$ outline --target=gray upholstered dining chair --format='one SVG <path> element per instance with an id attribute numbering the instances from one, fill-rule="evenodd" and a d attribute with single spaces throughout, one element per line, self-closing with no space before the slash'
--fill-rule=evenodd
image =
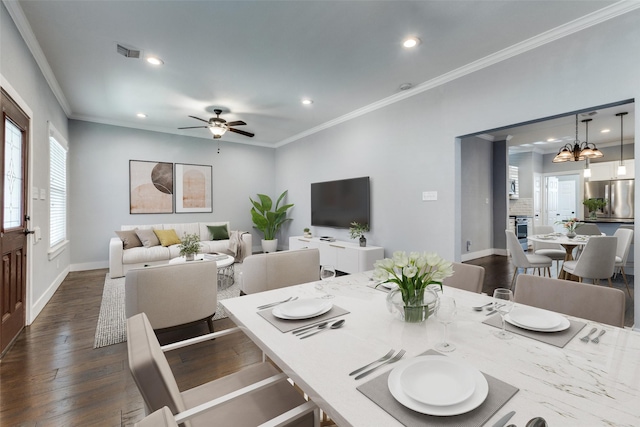
<path id="1" fill-rule="evenodd" d="M 595 284 L 599 284 L 600 279 L 607 279 L 610 287 L 612 285 L 611 278 L 614 272 L 615 259 L 617 246 L 617 237 L 611 236 L 592 236 L 588 241 L 583 250 L 578 260 L 565 261 L 563 265 L 563 270 L 572 275 L 578 276 L 581 283 L 585 279 L 592 279 Z"/>
<path id="2" fill-rule="evenodd" d="M 480 266 L 469 264 L 458 263 L 452 262 L 454 274 L 453 275 L 444 279 L 442 284 L 444 285 L 481 294 L 483 286 L 485 273 L 485 269 Z"/>
<path id="3" fill-rule="evenodd" d="M 576 234 L 579 235 L 590 235 L 599 236 L 603 234 L 597 225 L 592 223 L 584 223 L 577 228 L 576 229 Z"/>
<path id="4" fill-rule="evenodd" d="M 292 250 L 250 255 L 244 259 L 240 281 L 240 289 L 243 294 L 250 294 L 320 280 L 320 261 L 319 248 L 306 248 L 304 249 Z"/>
<path id="5" fill-rule="evenodd" d="M 614 269 L 616 272 L 620 271 L 624 281 L 630 297 L 631 295 L 627 277 L 624 268 L 627 262 L 633 237 L 634 232 L 632 229 L 624 228 L 618 228 L 613 235 L 618 238 L 617 244 Z"/>
<path id="6" fill-rule="evenodd" d="M 514 232 L 509 229 L 505 230 L 507 241 L 507 249 L 511 256 L 511 261 L 514 267 L 514 273 L 510 284 L 510 288 L 513 288 L 519 268 L 523 268 L 526 275 L 526 273 L 528 268 L 537 269 L 540 275 L 540 269 L 545 270 L 549 276 L 551 275 L 550 270 L 552 263 L 552 259 L 544 255 L 530 254 L 526 254 L 523 249 Z"/>
<path id="7" fill-rule="evenodd" d="M 173 416 L 176 424 L 189 423 L 191 427 L 221 425 L 253 427 L 272 420 L 279 420 L 278 426 L 301 427 L 313 427 L 320 411 L 313 402 L 307 401 L 287 380 L 287 375 L 279 371 L 269 362 L 256 363 L 239 371 L 184 391 L 180 391 L 164 352 L 184 347 L 240 331 L 237 327 L 209 334 L 161 347 L 147 317 L 143 312 L 127 319 L 127 346 L 130 371 L 143 398 L 147 411 L 152 412 L 167 407 Z"/>
<path id="8" fill-rule="evenodd" d="M 528 275 L 518 276 L 514 298 L 516 302 L 569 315 L 624 328 L 625 296 L 622 290 L 564 280 Z"/>
<path id="9" fill-rule="evenodd" d="M 558 275 L 560 272 L 560 261 L 564 261 L 565 257 L 567 256 L 567 252 L 560 244 L 548 242 L 542 242 L 534 241 L 533 246 L 534 254 L 547 256 L 556 262 L 556 268 Z M 553 226 L 547 225 L 540 225 L 535 227 L 534 233 L 538 235 L 546 235 L 554 233 L 554 229 Z"/>

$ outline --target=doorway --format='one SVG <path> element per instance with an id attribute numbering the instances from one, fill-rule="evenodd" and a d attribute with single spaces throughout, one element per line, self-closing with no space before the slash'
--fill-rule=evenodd
<path id="1" fill-rule="evenodd" d="M 568 174 L 566 175 L 547 175 L 544 179 L 543 216 L 542 220 L 543 224 L 553 226 L 556 232 L 562 232 L 561 221 L 578 216 L 579 208 L 579 202 L 581 194 L 581 178 L 579 174 Z"/>
<path id="2" fill-rule="evenodd" d="M 30 122 L 29 117 L 5 91 L 0 89 L 0 104 L 3 116 L 2 135 L 3 147 L 0 151 L 0 168 L 2 179 L 3 196 L 0 201 L 0 249 L 2 258 L 0 278 L 0 357 L 4 354 L 25 326 L 26 317 L 27 249 L 27 205 L 28 173 L 27 169 L 29 128 Z"/>

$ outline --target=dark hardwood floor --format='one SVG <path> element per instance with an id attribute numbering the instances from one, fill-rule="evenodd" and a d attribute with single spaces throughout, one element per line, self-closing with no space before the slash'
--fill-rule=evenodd
<path id="1" fill-rule="evenodd" d="M 143 402 L 128 370 L 126 342 L 94 350 L 93 345 L 106 269 L 70 273 L 54 296 L 32 325 L 25 329 L 12 347 L 0 362 L 0 426 L 131 426 L 144 416 Z M 243 334 L 238 333 L 167 354 L 180 389 L 190 388 L 260 361 L 262 356 L 258 348 Z M 475 260 L 469 263 L 485 266 L 486 272 L 484 291 L 491 295 L 495 287 L 503 287 L 509 284 L 513 270 L 506 257 L 492 256 Z M 160 342 L 165 343 L 206 333 L 206 324 L 191 329 L 171 332 L 160 336 Z M 234 326 L 227 318 L 215 322 L 216 331 Z M 632 325 L 633 308 L 630 302 L 627 318 Z M 618 279 L 615 286 L 624 286 Z"/>

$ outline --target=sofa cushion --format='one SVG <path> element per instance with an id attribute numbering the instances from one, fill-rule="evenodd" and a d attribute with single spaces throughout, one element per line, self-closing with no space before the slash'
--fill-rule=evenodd
<path id="1" fill-rule="evenodd" d="M 205 241 L 201 242 L 202 252 L 204 253 L 208 253 L 221 252 L 226 253 L 229 249 L 229 240 L 218 240 L 216 241 Z"/>
<path id="2" fill-rule="evenodd" d="M 155 233 L 153 229 L 136 229 L 135 231 L 142 244 L 146 249 L 151 247 L 160 245 L 160 242 Z"/>
<path id="3" fill-rule="evenodd" d="M 209 231 L 211 235 L 211 240 L 225 240 L 229 239 L 229 234 L 228 229 L 226 223 L 225 225 L 211 226 L 206 226 Z"/>
<path id="4" fill-rule="evenodd" d="M 166 230 L 170 229 L 174 229 L 179 238 L 182 239 L 185 234 L 196 234 L 200 236 L 201 240 L 209 240 L 207 239 L 202 239 L 199 229 L 199 223 L 186 223 L 164 224 L 162 229 Z"/>
<path id="5" fill-rule="evenodd" d="M 136 230 L 127 230 L 123 231 L 115 231 L 118 237 L 122 240 L 123 244 L 123 249 L 128 249 L 136 247 L 140 247 L 143 246 L 135 231 Z"/>
<path id="6" fill-rule="evenodd" d="M 154 230 L 154 232 L 158 238 L 162 246 L 166 247 L 171 245 L 180 244 L 181 240 L 176 233 L 175 229 L 166 229 L 164 230 Z"/>
<path id="7" fill-rule="evenodd" d="M 171 258 L 170 248 L 158 245 L 149 248 L 139 247 L 123 251 L 123 264 L 135 264 L 168 260 Z"/>

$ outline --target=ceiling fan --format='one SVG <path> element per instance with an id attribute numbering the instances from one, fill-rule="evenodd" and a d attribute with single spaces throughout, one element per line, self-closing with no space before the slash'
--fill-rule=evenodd
<path id="1" fill-rule="evenodd" d="M 193 116 L 188 116 L 209 124 L 204 126 L 181 127 L 180 129 L 208 128 L 213 135 L 213 139 L 220 139 L 223 134 L 228 131 L 236 133 L 249 137 L 253 137 L 255 133 L 248 132 L 233 128 L 235 126 L 246 125 L 245 121 L 235 121 L 229 122 L 219 117 L 222 112 L 220 109 L 215 109 L 214 112 L 217 116 L 206 120 Z"/>

